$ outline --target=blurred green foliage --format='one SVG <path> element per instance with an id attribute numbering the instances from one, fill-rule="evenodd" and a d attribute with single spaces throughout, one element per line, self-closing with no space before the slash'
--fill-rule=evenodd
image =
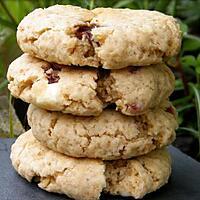
<path id="1" fill-rule="evenodd" d="M 36 8 L 41 7 L 47 7 L 56 4 L 68 4 L 77 5 L 86 8 L 91 9 L 95 7 L 108 7 L 121 8 L 142 9 L 157 10 L 167 14 L 172 15 L 178 19 L 183 33 L 183 39 L 181 52 L 177 58 L 169 60 L 167 65 L 174 65 L 175 67 L 174 72 L 176 76 L 176 88 L 174 93 L 171 98 L 171 99 L 179 114 L 179 123 L 180 127 L 176 134 L 189 134 L 199 141 L 199 150 L 200 148 L 200 52 L 200 31 L 200 0 L 108 0 L 92 0 L 88 1 L 84 0 L 12 0 L 0 0 L 0 93 L 5 91 L 7 86 L 6 73 L 8 64 L 21 53 L 17 45 L 15 35 L 17 26 L 21 19 L 31 11 Z"/>

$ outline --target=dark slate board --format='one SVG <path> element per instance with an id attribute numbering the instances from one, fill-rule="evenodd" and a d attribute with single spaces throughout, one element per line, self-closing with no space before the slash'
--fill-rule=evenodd
<path id="1" fill-rule="evenodd" d="M 186 155 L 182 153 L 174 147 L 170 147 L 169 149 L 172 155 L 173 161 L 173 172 L 168 184 L 157 191 L 153 193 L 146 196 L 143 200 L 200 200 L 200 164 Z M 15 141 L 10 139 L 0 139 L 0 200 L 65 200 L 70 199 L 63 195 L 59 195 L 46 192 L 38 188 L 36 184 L 32 183 L 28 183 L 25 179 L 21 178 L 14 170 L 11 165 L 9 157 L 10 151 L 10 145 Z M 117 196 L 102 195 L 100 200 L 133 200 L 133 198 L 125 198 Z"/>

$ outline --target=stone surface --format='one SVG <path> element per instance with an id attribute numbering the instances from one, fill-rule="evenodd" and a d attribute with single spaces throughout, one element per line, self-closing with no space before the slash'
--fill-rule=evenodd
<path id="1" fill-rule="evenodd" d="M 145 197 L 144 200 L 188 200 L 190 199 L 195 200 L 199 200 L 200 195 L 200 191 L 198 186 L 200 185 L 200 164 L 186 155 L 182 153 L 174 147 L 170 147 L 169 149 L 172 155 L 173 163 L 172 175 L 170 180 L 168 184 L 159 190 Z M 0 188 L 1 200 L 34 200 L 38 199 L 43 200 L 65 200 L 69 199 L 66 196 L 62 195 L 51 194 L 42 190 L 38 188 L 36 184 L 31 184 L 26 181 L 18 175 L 13 169 L 9 158 L 10 152 L 10 145 L 15 141 L 11 139 L 1 139 L 0 142 Z M 105 195 L 105 194 L 101 196 L 101 200 L 133 200 L 133 198 L 122 198 L 124 197 Z"/>

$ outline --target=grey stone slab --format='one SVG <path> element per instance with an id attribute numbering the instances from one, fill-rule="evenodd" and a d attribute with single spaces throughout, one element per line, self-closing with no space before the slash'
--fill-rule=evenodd
<path id="1" fill-rule="evenodd" d="M 200 200 L 200 164 L 196 161 L 184 154 L 174 147 L 170 146 L 169 149 L 172 155 L 173 163 L 173 172 L 168 184 L 157 191 L 153 193 L 146 196 L 143 200 Z M 10 151 L 10 147 L 14 140 L 12 139 L 0 139 L 0 200 L 65 200 L 70 199 L 63 195 L 59 195 L 46 192 L 37 187 L 37 185 L 33 183 L 29 183 L 24 179 L 17 174 L 12 167 L 9 157 Z M 101 200 L 131 200 L 134 198 L 122 198 L 124 197 L 105 195 L 105 194 L 101 196 Z"/>

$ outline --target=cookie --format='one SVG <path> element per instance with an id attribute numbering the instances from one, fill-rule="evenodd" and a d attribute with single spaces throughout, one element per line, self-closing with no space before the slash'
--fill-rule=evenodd
<path id="1" fill-rule="evenodd" d="M 158 65 L 154 65 L 143 67 L 130 67 L 122 69 L 113 70 L 107 75 L 102 76 L 98 81 L 97 91 L 100 98 L 103 102 L 108 104 L 113 103 L 116 105 L 116 109 L 126 115 L 134 116 L 135 115 L 140 115 L 147 112 L 147 111 L 156 107 L 164 107 L 165 105 L 164 101 L 170 96 L 174 89 L 175 85 L 175 78 L 173 74 L 169 68 L 164 64 L 160 64 Z"/>
<path id="2" fill-rule="evenodd" d="M 41 109 L 30 104 L 30 106 L 27 113 L 29 125 L 31 126 L 33 135 L 44 145 L 53 150 L 74 157 L 80 157 L 99 158 L 105 160 L 125 159 L 144 154 L 167 145 L 173 142 L 175 138 L 175 130 L 177 126 L 176 116 L 173 113 L 173 108 L 171 107 L 165 110 L 160 109 L 154 110 L 143 115 L 132 117 L 123 115 L 116 111 L 107 109 L 102 112 L 100 116 L 96 117 L 86 117 L 74 116 L 67 114 L 63 114 L 59 112 L 52 112 Z"/>
<path id="3" fill-rule="evenodd" d="M 140 199 L 144 197 L 148 193 L 155 191 L 162 186 L 168 182 L 168 179 L 171 173 L 171 159 L 168 152 L 162 149 L 161 150 L 157 150 L 145 155 L 128 160 L 121 160 L 106 162 L 106 170 L 105 174 L 106 178 L 106 187 L 103 191 L 108 192 L 113 195 L 130 196 L 136 199 Z"/>
<path id="4" fill-rule="evenodd" d="M 156 11 L 106 8 L 97 8 L 93 10 L 89 10 L 78 7 L 67 5 L 57 5 L 44 9 L 38 8 L 25 17 L 18 26 L 17 35 L 17 41 L 22 50 L 32 55 L 50 62 L 68 65 L 75 65 L 96 67 L 101 66 L 107 69 L 117 69 L 129 66 L 140 66 L 154 64 L 162 62 L 165 58 L 173 56 L 177 54 L 180 48 L 181 42 L 181 34 L 179 26 L 174 18 Z"/>
<path id="5" fill-rule="evenodd" d="M 33 136 L 30 129 L 29 131 L 21 135 L 12 146 L 11 153 L 11 158 L 12 164 L 17 172 L 23 177 L 27 179 L 29 182 L 34 181 L 38 182 L 38 186 L 43 189 L 49 192 L 63 193 L 72 198 L 79 200 L 89 200 L 98 199 L 103 188 L 106 187 L 105 174 L 105 167 L 102 161 L 95 160 L 89 159 L 77 159 L 69 157 L 63 155 L 50 150 L 39 143 Z"/>
<path id="6" fill-rule="evenodd" d="M 29 181 L 36 181 L 39 187 L 49 192 L 53 192 L 66 194 L 68 196 L 77 200 L 98 200 L 102 191 L 107 192 L 114 195 L 131 196 L 135 198 L 141 198 L 146 194 L 155 191 L 167 182 L 171 172 L 171 160 L 169 154 L 165 149 L 154 151 L 147 155 L 139 157 L 129 160 L 109 161 L 104 162 L 100 160 L 88 159 L 80 159 L 69 157 L 51 150 L 41 145 L 33 136 L 30 129 L 29 131 L 21 135 L 12 146 L 11 153 L 11 158 L 12 164 L 17 172 L 23 177 Z"/>
<path id="7" fill-rule="evenodd" d="M 97 115 L 101 113 L 103 108 L 103 104 L 99 98 L 98 98 L 96 90 L 97 86 L 97 72 L 92 69 L 84 69 L 76 68 L 76 70 L 72 67 L 67 67 L 60 69 L 60 65 L 58 65 L 46 62 L 28 55 L 29 54 L 24 54 L 14 61 L 9 67 L 7 77 L 10 82 L 8 86 L 13 96 L 21 99 L 26 102 L 31 103 L 48 110 L 57 111 L 62 111 L 66 113 L 70 113 L 76 115 Z"/>
<path id="8" fill-rule="evenodd" d="M 69 113 L 74 115 L 87 116 L 98 116 L 108 104 L 116 104 L 116 109 L 127 115 L 138 115 L 146 112 L 151 109 L 158 106 L 162 106 L 162 102 L 167 99 L 172 92 L 175 84 L 174 76 L 168 67 L 163 64 L 153 65 L 146 67 L 130 67 L 118 70 L 106 70 L 91 68 L 84 68 L 68 66 L 62 66 L 54 63 L 50 63 L 33 57 L 27 54 L 23 54 L 22 56 L 13 61 L 9 67 L 7 77 L 10 82 L 8 86 L 12 94 L 16 97 L 45 109 L 55 111 L 61 111 L 65 113 Z"/>

